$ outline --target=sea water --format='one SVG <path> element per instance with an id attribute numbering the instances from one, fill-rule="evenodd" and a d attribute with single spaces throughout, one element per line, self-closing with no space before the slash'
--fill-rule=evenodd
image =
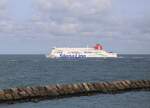
<path id="1" fill-rule="evenodd" d="M 111 59 L 113 58 L 97 59 L 49 59 L 42 55 L 0 55 L 0 89 L 5 89 L 13 87 L 21 87 L 41 85 L 54 84 L 65 84 L 83 82 L 111 81 L 116 80 L 122 80 L 126 79 L 133 80 L 150 79 L 150 55 L 119 55 L 119 58 Z M 120 94 L 101 94 L 90 96 L 73 97 L 60 99 L 51 100 L 47 100 L 41 101 L 37 103 L 30 102 L 24 103 L 19 103 L 11 105 L 4 104 L 0 104 L 0 108 L 142 108 L 140 107 L 146 108 L 150 108 L 150 92 L 142 91 L 140 92 L 128 92 Z"/>

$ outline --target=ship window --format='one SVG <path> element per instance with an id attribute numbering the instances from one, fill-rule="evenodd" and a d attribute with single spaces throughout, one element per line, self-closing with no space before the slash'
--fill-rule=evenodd
<path id="1" fill-rule="evenodd" d="M 62 53 L 62 51 L 58 51 L 55 53 Z"/>
<path id="2" fill-rule="evenodd" d="M 85 51 L 87 52 L 83 52 L 86 53 L 91 53 L 93 52 Z"/>
<path id="3" fill-rule="evenodd" d="M 69 53 L 80 53 L 78 52 L 74 52 L 76 51 L 72 52 Z"/>

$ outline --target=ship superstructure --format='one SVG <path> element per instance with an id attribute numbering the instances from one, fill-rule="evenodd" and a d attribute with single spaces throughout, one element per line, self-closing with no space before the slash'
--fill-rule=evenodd
<path id="1" fill-rule="evenodd" d="M 108 57 L 113 58 L 117 58 L 117 53 L 108 52 L 104 50 L 103 49 L 102 45 L 98 44 L 97 44 L 92 48 L 87 48 L 89 47 L 85 48 L 53 48 L 51 52 L 47 57 L 50 58 L 106 58 Z"/>

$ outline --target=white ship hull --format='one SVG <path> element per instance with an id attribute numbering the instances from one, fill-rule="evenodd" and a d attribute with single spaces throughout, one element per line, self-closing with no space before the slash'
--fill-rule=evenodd
<path id="1" fill-rule="evenodd" d="M 101 49 L 89 48 L 53 48 L 51 52 L 47 57 L 50 58 L 116 58 L 119 56 L 115 53 L 107 52 Z"/>

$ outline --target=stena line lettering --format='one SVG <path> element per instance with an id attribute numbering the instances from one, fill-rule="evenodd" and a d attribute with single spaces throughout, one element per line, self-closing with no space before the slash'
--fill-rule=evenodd
<path id="1" fill-rule="evenodd" d="M 65 58 L 86 58 L 86 55 L 78 54 L 73 55 L 63 54 L 61 52 L 60 57 Z"/>

